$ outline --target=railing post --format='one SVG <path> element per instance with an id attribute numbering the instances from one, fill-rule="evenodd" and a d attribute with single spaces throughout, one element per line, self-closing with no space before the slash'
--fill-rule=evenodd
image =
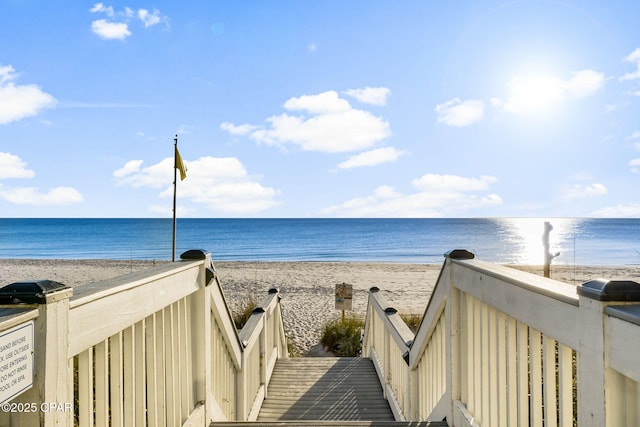
<path id="1" fill-rule="evenodd" d="M 268 381 L 267 374 L 267 367 L 269 360 L 270 353 L 270 349 L 267 349 L 267 334 L 273 332 L 268 330 L 268 322 L 270 316 L 268 310 L 263 317 L 263 321 L 262 330 L 260 334 L 259 341 L 260 367 L 260 383 L 264 388 L 264 397 L 266 400 L 267 396 Z"/>
<path id="2" fill-rule="evenodd" d="M 199 277 L 200 289 L 190 297 L 191 322 L 192 340 L 193 376 L 195 395 L 195 402 L 205 404 L 205 420 L 212 421 L 213 410 L 207 403 L 208 397 L 213 395 L 211 380 L 213 377 L 211 372 L 213 365 L 211 346 L 211 300 L 209 296 L 210 286 L 216 279 L 216 272 L 211 260 L 211 254 L 201 250 L 191 250 L 180 255 L 182 260 L 204 259 L 204 263 L 201 267 Z"/>
<path id="3" fill-rule="evenodd" d="M 58 283 L 56 289 L 48 292 L 45 296 L 45 301 L 38 305 L 39 315 L 35 322 L 34 343 L 34 374 L 33 387 L 13 400 L 17 403 L 36 404 L 36 412 L 12 413 L 12 425 L 34 426 L 38 425 L 46 427 L 50 426 L 73 425 L 73 358 L 68 358 L 69 310 L 69 299 L 72 294 L 72 288 Z M 55 403 L 56 407 L 51 405 Z"/>
<path id="4" fill-rule="evenodd" d="M 578 424 L 582 427 L 600 427 L 606 425 L 606 403 L 607 395 L 605 377 L 605 361 L 604 312 L 607 305 L 619 305 L 634 301 L 640 301 L 640 285 L 631 281 L 608 281 L 601 278 L 584 283 L 578 287 L 579 303 L 579 316 L 578 323 L 582 329 L 579 333 L 579 342 L 577 367 L 578 389 Z"/>

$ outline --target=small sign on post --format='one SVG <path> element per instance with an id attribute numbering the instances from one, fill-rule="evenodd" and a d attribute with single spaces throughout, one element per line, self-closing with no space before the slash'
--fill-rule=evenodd
<path id="1" fill-rule="evenodd" d="M 336 284 L 335 289 L 335 304 L 336 310 L 342 310 L 342 320 L 344 323 L 345 317 L 345 311 L 347 310 L 352 311 L 353 287 L 351 284 L 341 283 L 343 284 Z"/>
<path id="2" fill-rule="evenodd" d="M 34 365 L 34 322 L 30 321 L 0 333 L 0 404 L 3 404 L 24 392 L 33 385 Z"/>

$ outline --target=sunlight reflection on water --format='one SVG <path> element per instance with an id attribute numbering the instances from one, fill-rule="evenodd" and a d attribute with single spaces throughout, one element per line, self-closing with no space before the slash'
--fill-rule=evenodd
<path id="1" fill-rule="evenodd" d="M 545 221 L 550 222 L 553 228 L 550 234 L 550 252 L 554 254 L 560 252 L 559 256 L 552 261 L 561 264 L 573 264 L 575 237 L 579 232 L 584 219 L 562 218 L 545 219 L 541 218 L 497 218 L 498 232 L 505 245 L 505 252 L 502 256 L 506 263 L 537 265 L 542 265 L 544 261 L 544 255 L 543 238 Z"/>

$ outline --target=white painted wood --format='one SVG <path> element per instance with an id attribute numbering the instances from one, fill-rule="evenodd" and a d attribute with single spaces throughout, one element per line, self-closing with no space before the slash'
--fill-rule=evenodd
<path id="1" fill-rule="evenodd" d="M 107 427 L 109 423 L 109 367 L 108 339 L 99 343 L 94 347 L 95 353 L 95 397 L 96 403 L 95 412 L 95 423 L 96 427 Z"/>
<path id="2" fill-rule="evenodd" d="M 496 333 L 497 345 L 497 370 L 496 374 L 497 384 L 497 392 L 496 396 L 497 404 L 497 420 L 496 425 L 499 427 L 508 427 L 507 421 L 509 413 L 509 408 L 507 404 L 508 400 L 507 396 L 508 392 L 507 369 L 507 352 L 508 346 L 507 341 L 506 318 L 502 312 L 496 312 L 497 329 Z"/>
<path id="3" fill-rule="evenodd" d="M 603 302 L 580 296 L 580 302 L 579 321 L 580 327 L 577 334 L 579 338 L 577 367 L 578 385 L 578 426 L 583 427 L 600 427 L 605 425 L 605 383 L 604 378 L 605 374 L 604 351 L 604 306 Z"/>
<path id="4" fill-rule="evenodd" d="M 110 397 L 111 419 L 112 425 L 123 425 L 124 421 L 124 410 L 123 405 L 124 395 L 123 372 L 123 351 L 122 332 L 118 332 L 109 339 L 110 347 Z"/>
<path id="5" fill-rule="evenodd" d="M 202 404 L 203 403 L 198 403 L 193 410 L 188 416 L 182 425 L 182 427 L 202 427 L 208 424 L 206 420 L 206 405 Z"/>
<path id="6" fill-rule="evenodd" d="M 481 427 L 476 421 L 472 415 L 467 409 L 461 401 L 454 401 L 454 409 L 453 418 L 455 427 Z"/>
<path id="7" fill-rule="evenodd" d="M 71 304 L 69 335 L 71 355 L 75 355 L 141 320 L 183 297 L 198 291 L 198 268 L 183 270 L 178 274 L 167 274 L 156 277 L 154 281 L 146 282 L 138 281 L 136 288 L 127 283 L 121 285 L 122 291 L 116 293 L 99 291 L 97 295 L 105 295 L 99 298 L 95 295 L 87 295 Z M 109 313 L 109 316 L 96 316 L 96 313 Z"/>
<path id="8" fill-rule="evenodd" d="M 78 357 L 78 376 L 79 398 L 79 423 L 81 427 L 94 425 L 93 412 L 93 349 L 91 348 L 81 353 Z"/>
<path id="9" fill-rule="evenodd" d="M 558 351 L 558 360 L 559 370 L 558 374 L 559 388 L 559 405 L 560 425 L 563 427 L 573 427 L 573 408 L 574 404 L 573 381 L 573 352 L 571 348 L 560 344 Z"/>
<path id="10" fill-rule="evenodd" d="M 529 383 L 528 379 L 529 365 L 529 330 L 528 326 L 518 321 L 516 324 L 518 362 L 517 363 L 517 391 L 518 413 L 518 427 L 525 427 L 529 426 L 530 415 L 529 406 Z"/>
<path id="11" fill-rule="evenodd" d="M 568 303 L 563 299 L 555 298 L 536 286 L 547 284 L 551 286 L 561 283 L 552 280 L 529 275 L 536 287 L 529 287 L 517 286 L 513 283 L 508 281 L 509 277 L 505 275 L 505 269 L 499 269 L 503 274 L 497 277 L 471 269 L 464 269 L 457 265 L 456 274 L 456 287 L 472 295 L 481 301 L 528 325 L 573 348 L 577 348 L 578 340 L 576 333 L 579 327 L 578 314 L 577 300 Z M 515 274 L 518 280 L 525 280 L 521 274 Z M 560 329 L 558 325 L 564 325 Z M 540 313 L 545 313 L 544 317 Z M 575 286 L 573 290 L 575 295 Z"/>
<path id="12" fill-rule="evenodd" d="M 256 421 L 258 417 L 262 404 L 265 398 L 265 387 L 263 383 L 259 387 L 254 399 L 251 405 L 249 413 L 247 417 L 247 421 Z"/>
<path id="13" fill-rule="evenodd" d="M 605 329 L 604 333 L 606 342 L 607 365 L 626 376 L 640 383 L 640 365 L 638 362 L 638 349 L 640 349 L 640 327 L 627 321 L 610 316 L 606 316 L 604 325 Z"/>
<path id="14" fill-rule="evenodd" d="M 135 405 L 136 401 L 135 388 L 135 338 L 133 331 L 133 327 L 127 327 L 122 333 L 122 338 L 123 348 L 122 352 L 123 358 L 122 362 L 123 376 L 123 405 L 124 425 L 130 426 L 134 425 L 135 415 L 136 410 Z"/>
<path id="15" fill-rule="evenodd" d="M 506 359 L 507 367 L 507 375 L 506 379 L 507 383 L 506 390 L 506 407 L 508 412 L 507 421 L 508 426 L 518 427 L 518 367 L 517 324 L 515 319 L 509 317 L 506 319 L 507 339 L 506 348 L 507 346 L 507 355 Z"/>
<path id="16" fill-rule="evenodd" d="M 385 384 L 387 400 L 396 421 L 406 421 L 401 406 L 395 396 L 392 388 L 390 384 Z"/>
<path id="17" fill-rule="evenodd" d="M 14 327 L 35 319 L 39 316 L 39 312 L 38 308 L 28 307 L 30 308 L 16 308 L 16 306 L 8 306 L 4 307 L 0 306 L 0 332 L 8 330 Z"/>
<path id="18" fill-rule="evenodd" d="M 530 403 L 531 407 L 530 418 L 531 427 L 542 427 L 543 423 L 543 401 L 542 396 L 543 392 L 542 375 L 542 334 L 537 330 L 530 328 L 529 352 L 530 368 L 530 378 L 531 398 Z"/>
<path id="19" fill-rule="evenodd" d="M 558 400 L 557 395 L 558 385 L 556 379 L 556 342 L 547 336 L 543 336 L 543 366 L 544 406 L 544 418 L 546 427 L 557 427 L 557 410 L 556 406 Z"/>
<path id="20" fill-rule="evenodd" d="M 146 400 L 146 357 L 145 336 L 144 332 L 145 328 L 145 319 L 136 323 L 133 328 L 134 338 L 134 367 L 135 374 L 134 378 L 135 408 L 135 424 L 138 426 L 146 426 L 146 415 L 147 411 Z"/>
<path id="21" fill-rule="evenodd" d="M 149 426 L 158 427 L 165 425 L 164 410 L 164 366 L 163 323 L 162 311 L 153 314 L 146 319 L 145 342 L 148 350 L 146 354 L 147 374 L 147 402 L 148 412 L 147 417 Z"/>

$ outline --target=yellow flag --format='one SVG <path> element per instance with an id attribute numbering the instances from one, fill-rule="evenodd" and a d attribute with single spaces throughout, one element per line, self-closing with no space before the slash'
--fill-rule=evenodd
<path id="1" fill-rule="evenodd" d="M 176 145 L 175 150 L 175 168 L 179 169 L 180 173 L 180 177 L 183 181 L 186 177 L 187 168 L 183 162 L 179 152 Z"/>

